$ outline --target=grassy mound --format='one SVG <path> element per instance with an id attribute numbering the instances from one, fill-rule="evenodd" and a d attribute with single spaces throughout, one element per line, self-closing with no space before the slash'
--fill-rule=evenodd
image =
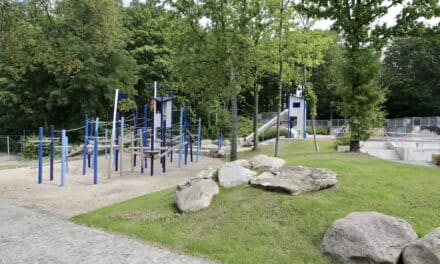
<path id="1" fill-rule="evenodd" d="M 218 260 L 228 263 L 337 263 L 334 259 L 320 254 L 319 245 L 326 230 L 334 220 L 354 211 L 376 211 L 403 218 L 411 224 L 419 235 L 424 235 L 435 227 L 440 226 L 440 205 L 439 200 L 440 170 L 436 168 L 422 167 L 385 161 L 360 154 L 334 153 L 332 141 L 320 141 L 322 153 L 313 153 L 313 141 L 299 141 L 282 144 L 281 155 L 291 165 L 300 165 L 328 168 L 338 173 L 339 186 L 319 192 L 302 194 L 296 197 L 264 191 L 245 186 L 221 190 L 220 194 L 214 197 L 211 207 L 196 213 L 179 215 L 174 205 L 175 188 L 147 195 L 91 212 L 74 218 L 77 222 L 111 231 L 127 234 L 148 241 L 167 246 L 186 253 Z M 273 154 L 273 147 L 259 150 L 259 153 Z M 243 153 L 242 158 L 248 158 L 256 153 Z"/>

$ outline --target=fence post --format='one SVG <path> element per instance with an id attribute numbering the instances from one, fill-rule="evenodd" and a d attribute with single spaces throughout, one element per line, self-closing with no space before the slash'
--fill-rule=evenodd
<path id="1" fill-rule="evenodd" d="M 7 141 L 7 154 L 9 157 L 10 153 L 10 144 L 9 135 L 6 137 Z"/>

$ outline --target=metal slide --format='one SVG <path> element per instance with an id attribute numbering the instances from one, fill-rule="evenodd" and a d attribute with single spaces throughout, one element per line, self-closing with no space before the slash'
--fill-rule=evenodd
<path id="1" fill-rule="evenodd" d="M 276 124 L 277 119 L 277 115 L 274 116 L 274 117 L 264 124 L 259 128 L 258 127 L 257 133 L 260 134 L 262 133 L 271 127 Z M 280 120 L 282 120 L 282 118 L 287 117 L 288 113 L 288 109 L 286 109 L 280 113 Z M 254 133 L 251 133 L 251 134 L 246 137 L 245 136 L 245 141 L 249 141 L 253 139 Z"/>

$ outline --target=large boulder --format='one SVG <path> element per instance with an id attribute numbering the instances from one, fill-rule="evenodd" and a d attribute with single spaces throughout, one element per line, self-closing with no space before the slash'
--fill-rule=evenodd
<path id="1" fill-rule="evenodd" d="M 355 264 L 394 264 L 398 263 L 402 250 L 411 242 L 417 239 L 417 235 L 409 224 L 401 219 L 374 212 L 354 212 L 341 219 L 336 220 L 327 231 L 321 244 L 322 251 L 339 259 L 344 263 Z"/>
<path id="2" fill-rule="evenodd" d="M 270 157 L 266 155 L 262 154 L 256 156 L 249 160 L 253 168 L 261 168 L 274 169 L 279 168 L 285 166 L 286 162 L 286 161 L 280 158 L 274 157 Z"/>
<path id="3" fill-rule="evenodd" d="M 252 164 L 249 161 L 243 159 L 237 160 L 236 160 L 228 163 L 238 165 L 240 166 L 248 169 L 252 168 Z"/>
<path id="4" fill-rule="evenodd" d="M 304 192 L 319 190 L 328 188 L 335 185 L 337 182 L 335 173 L 327 169 L 313 168 L 298 166 L 293 166 L 289 167 L 283 167 L 269 172 L 263 173 L 249 181 L 251 186 L 263 188 L 268 190 L 284 192 L 288 193 L 292 195 L 297 195 Z"/>
<path id="5" fill-rule="evenodd" d="M 403 264 L 440 264 L 440 227 L 435 229 L 423 237 L 411 243 L 404 249 L 403 256 Z"/>
<path id="6" fill-rule="evenodd" d="M 219 188 L 216 183 L 216 182 L 211 179 L 197 179 L 187 183 L 187 185 L 183 186 L 177 191 L 175 203 L 179 210 L 179 211 L 184 212 L 197 211 L 204 208 L 208 207 L 211 203 L 213 196 L 219 193 Z"/>
<path id="7" fill-rule="evenodd" d="M 232 162 L 231 163 L 227 163 L 222 165 L 218 172 L 218 176 L 219 184 L 224 187 L 227 188 L 233 187 L 241 184 L 248 183 L 249 181 L 256 173 L 250 170 Z"/>
<path id="8" fill-rule="evenodd" d="M 209 168 L 204 169 L 199 172 L 194 176 L 192 176 L 187 180 L 177 185 L 177 190 L 180 190 L 184 188 L 189 186 L 191 183 L 192 182 L 201 179 L 212 179 L 216 171 L 217 170 L 211 167 L 207 167 Z"/>

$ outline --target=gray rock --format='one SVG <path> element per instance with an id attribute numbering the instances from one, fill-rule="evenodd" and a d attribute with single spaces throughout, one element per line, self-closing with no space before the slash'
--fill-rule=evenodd
<path id="1" fill-rule="evenodd" d="M 198 210 L 209 207 L 211 203 L 213 196 L 219 193 L 219 188 L 215 182 L 211 179 L 198 179 L 190 182 L 185 186 L 182 187 L 176 194 L 176 198 L 175 202 L 179 210 L 182 212 L 198 211 Z"/>
<path id="2" fill-rule="evenodd" d="M 300 166 L 292 166 L 290 167 L 285 167 L 273 170 L 272 173 L 263 173 L 256 177 L 250 180 L 251 186 L 262 188 L 275 191 L 286 192 L 292 195 L 297 195 L 304 192 L 325 189 L 335 185 L 337 182 L 335 173 L 327 169 L 312 168 Z"/>
<path id="3" fill-rule="evenodd" d="M 403 264 L 440 264 L 440 227 L 433 230 L 429 233 L 423 237 L 411 243 L 404 249 L 403 256 Z"/>
<path id="4" fill-rule="evenodd" d="M 409 224 L 401 219 L 374 212 L 354 212 L 341 219 L 336 220 L 327 231 L 321 244 L 321 251 L 337 258 L 344 263 L 351 264 L 394 264 L 398 263 L 401 253 L 407 244 L 417 239 L 417 235 Z"/>
<path id="5" fill-rule="evenodd" d="M 188 187 L 191 183 L 193 181 L 201 179 L 211 179 L 214 175 L 216 171 L 217 170 L 211 167 L 207 167 L 209 168 L 204 169 L 199 172 L 194 176 L 190 177 L 191 178 L 177 185 L 177 190 L 181 190 L 186 187 Z"/>
<path id="6" fill-rule="evenodd" d="M 238 165 L 245 168 L 249 169 L 253 166 L 252 165 L 249 161 L 242 159 L 240 160 L 236 160 L 228 163 Z"/>
<path id="7" fill-rule="evenodd" d="M 286 161 L 280 158 L 272 157 L 262 154 L 256 156 L 249 160 L 249 161 L 252 165 L 253 168 L 265 168 L 272 169 L 279 168 L 285 166 L 286 162 Z"/>
<path id="8" fill-rule="evenodd" d="M 256 173 L 248 169 L 236 164 L 232 163 L 226 163 L 219 169 L 218 173 L 218 177 L 220 185 L 226 188 L 228 188 L 236 186 L 241 184 L 248 183 L 249 181 Z"/>
<path id="9" fill-rule="evenodd" d="M 197 174 L 194 178 L 195 179 L 208 179 L 212 178 L 216 171 L 217 170 L 211 167 L 207 167 L 209 168 L 204 169 L 198 173 Z"/>

